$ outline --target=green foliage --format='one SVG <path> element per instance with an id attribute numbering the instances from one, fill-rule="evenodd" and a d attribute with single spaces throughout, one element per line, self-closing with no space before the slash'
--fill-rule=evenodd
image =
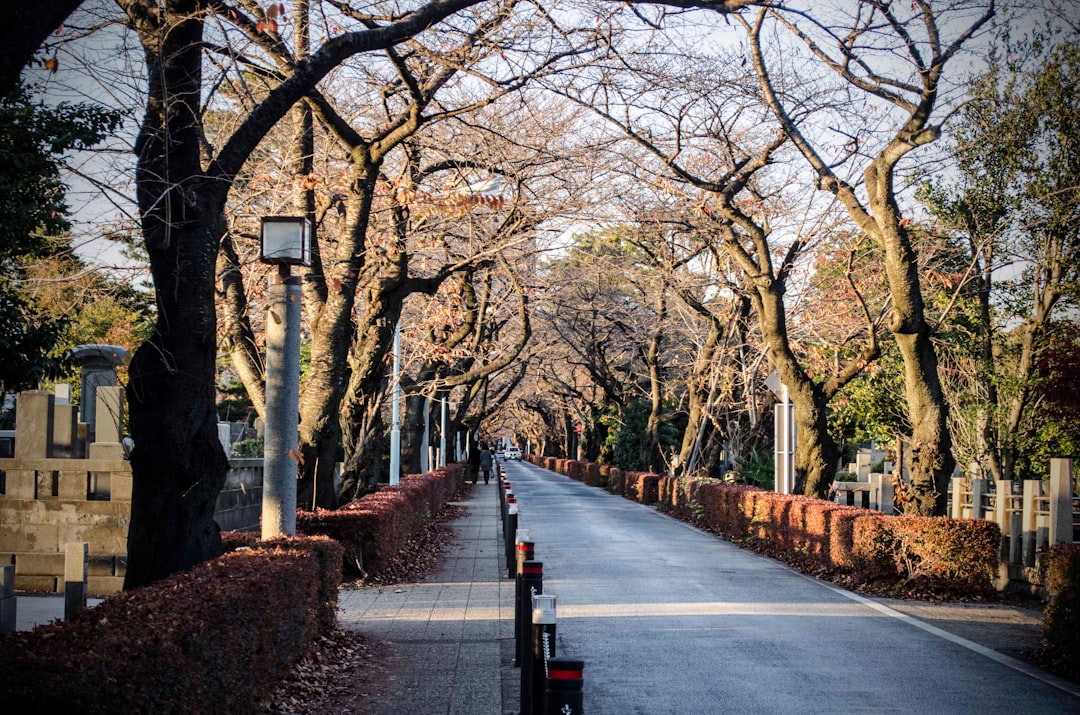
<path id="1" fill-rule="evenodd" d="M 772 489 L 774 485 L 775 472 L 774 455 L 771 449 L 755 449 L 750 450 L 749 455 L 737 457 L 736 462 L 737 466 L 731 475 L 735 481 L 760 487 L 764 489 Z"/>
<path id="2" fill-rule="evenodd" d="M 829 416 L 830 428 L 839 445 L 873 441 L 891 442 L 897 434 L 910 434 L 910 426 L 907 411 L 902 360 L 894 342 L 888 340 L 883 347 L 882 356 L 868 371 L 845 386 L 833 401 Z"/>
<path id="3" fill-rule="evenodd" d="M 612 450 L 614 464 L 625 470 L 636 471 L 646 468 L 641 461 L 641 438 L 646 428 L 651 407 L 649 401 L 643 398 L 633 399 L 617 417 L 610 413 L 601 419 L 608 429 L 605 445 Z M 685 425 L 684 419 L 681 425 L 672 419 L 661 423 L 659 432 L 661 452 L 668 454 L 678 448 Z"/>
<path id="4" fill-rule="evenodd" d="M 239 458 L 260 458 L 264 456 L 264 438 L 258 437 L 253 439 L 239 440 L 231 444 L 231 448 L 232 456 Z"/>
<path id="5" fill-rule="evenodd" d="M 64 191 L 56 156 L 71 149 L 88 148 L 118 126 L 119 114 L 96 107 L 66 104 L 51 108 L 34 105 L 20 87 L 0 99 L 0 388 L 10 391 L 37 386 L 43 379 L 58 376 L 64 369 L 61 345 L 65 332 L 74 319 L 69 315 L 47 315 L 33 290 L 28 287 L 26 266 L 37 260 L 70 250 L 69 242 L 61 236 L 69 229 Z"/>

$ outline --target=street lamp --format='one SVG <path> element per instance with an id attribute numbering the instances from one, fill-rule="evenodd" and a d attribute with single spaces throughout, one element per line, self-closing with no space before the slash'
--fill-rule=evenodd
<path id="1" fill-rule="evenodd" d="M 287 273 L 290 265 L 310 265 L 310 252 L 311 226 L 309 220 L 303 217 L 269 216 L 262 218 L 261 239 L 261 261 L 266 264 L 278 265 Z"/>
<path id="2" fill-rule="evenodd" d="M 392 420 L 390 452 L 390 485 L 399 485 L 401 468 L 400 460 L 401 454 L 400 412 L 401 392 L 400 376 L 401 360 L 401 327 L 400 316 L 395 325 L 393 348 L 393 365 Z"/>
<path id="3" fill-rule="evenodd" d="M 296 482 L 299 418 L 298 414 L 301 288 L 300 277 L 291 275 L 291 265 L 310 265 L 311 224 L 303 217 L 270 216 L 262 218 L 261 235 L 261 262 L 278 267 L 278 271 L 269 277 L 266 331 L 266 365 L 264 471 L 262 505 L 262 536 L 264 540 L 283 535 L 294 536 L 296 529 Z"/>

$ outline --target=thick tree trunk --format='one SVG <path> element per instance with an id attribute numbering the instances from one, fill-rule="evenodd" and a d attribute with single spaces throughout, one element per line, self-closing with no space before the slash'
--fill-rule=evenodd
<path id="1" fill-rule="evenodd" d="M 201 84 L 201 23 L 197 18 L 198 2 L 175 2 L 168 33 L 147 22 L 138 28 L 146 50 L 149 89 L 146 113 L 135 148 L 137 156 L 137 196 L 144 238 L 155 280 L 157 320 L 153 337 L 137 350 L 130 366 L 127 392 L 134 449 L 131 458 L 134 479 L 125 589 L 139 587 L 220 554 L 220 532 L 213 518 L 216 500 L 226 476 L 227 460 L 217 436 L 215 406 L 216 319 L 213 290 L 218 243 L 224 229 L 218 221 L 225 190 L 192 177 L 201 177 L 199 108 Z"/>
<path id="2" fill-rule="evenodd" d="M 399 285 L 392 277 L 401 266 L 393 264 L 387 267 L 387 274 L 373 279 L 365 292 L 365 310 L 357 329 L 349 358 L 351 374 L 343 406 L 342 424 L 346 453 L 346 460 L 338 493 L 338 503 L 345 503 L 375 490 L 384 472 L 385 437 L 381 413 L 386 381 L 386 362 L 392 348 L 394 329 L 401 313 L 401 297 L 392 290 Z"/>
<path id="3" fill-rule="evenodd" d="M 301 506 L 313 505 L 323 508 L 334 508 L 340 504 L 341 484 L 335 494 L 332 475 L 336 457 L 345 429 L 340 420 L 344 396 L 352 379 L 349 353 L 357 328 L 353 316 L 360 275 L 364 267 L 366 237 L 378 167 L 365 163 L 359 158 L 354 164 L 352 188 L 347 200 L 344 234 L 347 238 L 341 242 L 333 262 L 324 262 L 325 283 L 336 288 L 326 292 L 312 323 L 311 360 L 301 391 L 299 404 L 300 420 L 299 449 L 303 457 L 299 475 L 298 502 Z M 346 437 L 345 444 L 348 453 L 349 441 Z"/>
<path id="4" fill-rule="evenodd" d="M 763 339 L 768 346 L 772 360 L 793 404 L 798 434 L 795 461 L 795 491 L 818 498 L 826 498 L 834 480 L 839 450 L 828 428 L 827 415 L 829 396 L 821 384 L 817 383 L 803 370 L 790 346 L 786 330 L 786 316 L 783 297 L 785 285 L 765 274 L 755 278 L 753 298 L 759 317 Z"/>
<path id="5" fill-rule="evenodd" d="M 916 254 L 905 229 L 900 223 L 892 183 L 892 167 L 882 158 L 865 172 L 869 194 L 885 256 L 885 266 L 892 304 L 889 328 L 896 340 L 905 365 L 905 383 L 909 420 L 912 426 L 909 498 L 904 506 L 905 512 L 924 515 L 945 515 L 948 489 L 955 465 L 948 422 L 948 409 L 938 373 L 938 360 L 931 338 L 931 328 L 926 321 Z"/>
<path id="6" fill-rule="evenodd" d="M 425 422 L 428 416 L 426 409 L 428 402 L 426 396 L 422 394 L 410 394 L 405 401 L 405 415 L 402 423 L 401 458 L 402 469 L 404 473 L 420 473 L 423 450 L 428 450 L 428 444 L 424 441 L 425 427 Z"/>

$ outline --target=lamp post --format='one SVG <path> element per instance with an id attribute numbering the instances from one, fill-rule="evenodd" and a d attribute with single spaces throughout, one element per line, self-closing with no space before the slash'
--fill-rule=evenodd
<path id="1" fill-rule="evenodd" d="M 440 401 L 441 412 L 440 429 L 440 448 L 438 464 L 439 468 L 445 468 L 447 465 L 447 430 L 448 406 L 447 399 L 450 393 L 444 393 Z"/>
<path id="2" fill-rule="evenodd" d="M 400 335 L 400 318 L 395 325 L 393 349 L 393 377 L 392 406 L 392 419 L 390 449 L 390 485 L 399 484 L 401 468 L 400 464 L 401 450 L 400 415 L 400 400 L 401 396 L 400 379 L 401 346 Z"/>
<path id="3" fill-rule="evenodd" d="M 291 275 L 291 265 L 310 265 L 311 223 L 304 217 L 271 216 L 262 218 L 261 243 L 261 261 L 279 268 L 269 279 L 266 330 L 266 366 L 264 468 L 261 535 L 264 540 L 283 535 L 294 536 L 296 531 L 296 482 L 299 417 L 298 413 L 301 291 L 300 277 Z"/>

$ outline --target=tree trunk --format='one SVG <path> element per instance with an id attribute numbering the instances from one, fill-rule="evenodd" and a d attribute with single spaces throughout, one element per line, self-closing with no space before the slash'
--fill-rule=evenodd
<path id="1" fill-rule="evenodd" d="M 202 29 L 197 2 L 173 3 L 178 15 L 169 17 L 169 33 L 149 21 L 138 28 L 147 53 L 149 97 L 144 120 L 135 146 L 137 191 L 143 234 L 155 281 L 157 320 L 153 336 L 137 350 L 130 366 L 127 392 L 134 449 L 131 456 L 133 487 L 125 589 L 141 586 L 221 554 L 220 531 L 213 517 L 217 497 L 225 481 L 227 460 L 217 436 L 215 405 L 216 320 L 213 285 L 218 244 L 224 228 L 218 221 L 225 191 L 204 180 L 191 180 L 201 176 L 199 119 L 195 114 L 200 106 Z"/>
<path id="2" fill-rule="evenodd" d="M 301 504 L 313 504 L 322 508 L 333 508 L 341 503 L 340 490 L 335 494 L 331 479 L 339 444 L 345 431 L 340 419 L 344 395 L 352 380 L 350 350 L 357 328 L 353 315 L 360 275 L 364 267 L 366 238 L 378 167 L 366 162 L 360 154 L 354 161 L 353 180 L 347 200 L 344 234 L 347 238 L 340 242 L 335 259 L 328 264 L 324 261 L 325 282 L 337 288 L 327 291 L 325 300 L 312 322 L 311 360 L 299 398 L 300 421 L 299 448 L 303 458 L 297 492 L 305 497 Z M 346 434 L 345 445 L 348 453 L 349 440 Z"/>
<path id="3" fill-rule="evenodd" d="M 685 474 L 688 467 L 692 468 L 692 457 L 695 451 L 700 449 L 699 437 L 705 428 L 705 406 L 710 390 L 705 387 L 706 377 L 712 373 L 713 362 L 716 357 L 717 348 L 723 335 L 722 323 L 710 313 L 707 317 L 709 324 L 709 332 L 688 381 L 688 420 L 680 448 L 678 460 L 679 472 Z"/>
<path id="4" fill-rule="evenodd" d="M 401 266 L 395 262 L 386 266 L 386 271 L 373 278 L 365 291 L 365 310 L 357 328 L 349 358 L 351 375 L 344 399 L 342 424 L 346 451 L 346 460 L 338 493 L 338 503 L 342 504 L 374 491 L 382 477 L 385 448 L 384 424 L 381 415 L 386 379 L 386 361 L 392 349 L 394 330 L 401 313 L 401 297 L 392 291 L 398 284 L 392 277 Z"/>
<path id="5" fill-rule="evenodd" d="M 435 371 L 426 366 L 422 369 L 419 383 L 411 383 L 414 393 L 407 396 L 405 400 L 405 413 L 402 426 L 401 455 L 401 467 L 404 473 L 420 473 L 423 450 L 427 450 L 428 446 L 423 439 L 427 414 L 425 408 L 428 403 L 426 395 L 419 393 L 418 384 L 427 384 L 435 375 Z"/>
<path id="6" fill-rule="evenodd" d="M 867 170 L 872 203 L 881 231 L 887 279 L 893 304 L 889 327 L 897 342 L 905 367 L 905 383 L 909 419 L 912 426 L 909 499 L 904 508 L 907 513 L 926 515 L 945 515 L 948 489 L 955 465 L 948 423 L 948 410 L 938 374 L 938 360 L 931 338 L 931 327 L 926 323 L 916 256 L 905 230 L 895 218 L 898 214 L 893 197 L 890 172 Z"/>

